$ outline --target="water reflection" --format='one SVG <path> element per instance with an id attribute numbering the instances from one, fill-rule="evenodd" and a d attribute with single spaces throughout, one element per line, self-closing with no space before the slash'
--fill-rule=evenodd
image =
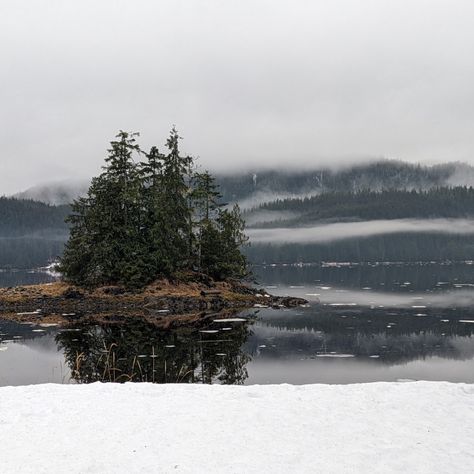
<path id="1" fill-rule="evenodd" d="M 315 267 L 267 267 L 259 280 L 276 294 L 312 295 L 310 306 L 289 310 L 257 309 L 238 314 L 245 321 L 205 322 L 198 328 L 161 329 L 144 318 L 115 323 L 78 325 L 65 329 L 21 325 L 0 320 L 0 385 L 47 382 L 144 381 L 159 383 L 221 383 L 230 384 L 273 383 L 344 383 L 407 379 L 440 380 L 474 382 L 474 273 L 474 266 L 467 263 L 451 265 L 424 264 L 420 265 Z"/>
<path id="2" fill-rule="evenodd" d="M 197 383 L 243 384 L 248 376 L 246 365 L 251 357 L 242 351 L 242 346 L 250 334 L 249 323 L 226 323 L 225 327 L 217 323 L 204 330 L 183 329 L 172 331 L 163 330 L 144 320 L 138 319 L 124 324 L 94 325 L 74 328 L 57 334 L 56 339 L 59 349 L 63 351 L 66 362 L 70 369 L 72 378 L 78 383 L 88 383 L 98 381 L 118 382 Z"/>

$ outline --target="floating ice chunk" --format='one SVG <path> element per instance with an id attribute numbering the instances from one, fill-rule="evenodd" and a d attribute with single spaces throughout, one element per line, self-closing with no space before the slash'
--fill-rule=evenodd
<path id="1" fill-rule="evenodd" d="M 21 312 L 15 314 L 22 316 L 25 315 L 36 315 L 42 311 L 40 310 L 34 310 L 36 311 L 26 312 Z"/>
<path id="2" fill-rule="evenodd" d="M 220 323 L 239 322 L 246 322 L 247 320 L 248 319 L 240 318 L 225 318 L 221 319 L 217 319 L 213 320 L 213 322 Z"/>
<path id="3" fill-rule="evenodd" d="M 333 358 L 351 358 L 356 357 L 352 354 L 344 354 L 331 353 L 327 354 L 316 354 L 316 357 Z"/>

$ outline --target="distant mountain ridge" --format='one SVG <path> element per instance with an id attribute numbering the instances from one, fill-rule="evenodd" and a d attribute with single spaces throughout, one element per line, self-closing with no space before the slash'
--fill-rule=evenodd
<path id="1" fill-rule="evenodd" d="M 90 183 L 88 180 L 72 181 L 70 180 L 66 182 L 55 182 L 37 185 L 15 194 L 12 197 L 19 199 L 37 201 L 53 205 L 59 205 L 68 204 L 78 197 L 86 194 Z"/>
<path id="2" fill-rule="evenodd" d="M 251 208 L 263 203 L 288 198 L 295 198 L 315 195 L 327 192 L 355 192 L 363 190 L 378 191 L 389 189 L 403 190 L 420 189 L 424 190 L 436 187 L 467 186 L 474 186 L 474 167 L 464 163 L 454 162 L 431 166 L 420 165 L 394 160 L 383 160 L 375 162 L 358 165 L 338 170 L 332 170 L 326 167 L 309 170 L 263 170 L 259 171 L 249 170 L 243 173 L 224 174 L 216 175 L 225 202 L 239 202 L 242 208 Z M 57 205 L 70 203 L 74 199 L 86 193 L 89 185 L 87 180 L 60 182 L 37 185 L 13 196 L 22 199 L 31 199 Z"/>

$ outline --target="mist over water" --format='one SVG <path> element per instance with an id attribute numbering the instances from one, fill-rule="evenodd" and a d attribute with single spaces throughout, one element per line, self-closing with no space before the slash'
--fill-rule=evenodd
<path id="1" fill-rule="evenodd" d="M 388 234 L 405 233 L 433 233 L 467 235 L 474 234 L 474 220 L 470 219 L 393 219 L 391 220 L 377 220 L 353 222 L 345 222 L 325 224 L 310 227 L 258 229 L 248 229 L 247 233 L 252 243 L 270 243 L 276 245 L 290 243 L 323 243 L 353 238 L 357 238 Z"/>

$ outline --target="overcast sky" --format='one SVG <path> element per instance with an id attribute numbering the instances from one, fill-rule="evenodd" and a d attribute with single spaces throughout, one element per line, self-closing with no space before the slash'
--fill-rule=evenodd
<path id="1" fill-rule="evenodd" d="M 468 0 L 131 0 L 0 0 L 1 101 L 0 106 L 0 194 L 9 193 L 44 181 L 88 176 L 98 171 L 108 142 L 119 129 L 141 131 L 143 145 L 163 144 L 171 124 L 176 124 L 184 139 L 183 150 L 200 158 L 201 165 L 221 170 L 260 165 L 276 167 L 344 163 L 382 156 L 429 163 L 450 160 L 474 162 L 474 27 L 474 1 Z"/>

